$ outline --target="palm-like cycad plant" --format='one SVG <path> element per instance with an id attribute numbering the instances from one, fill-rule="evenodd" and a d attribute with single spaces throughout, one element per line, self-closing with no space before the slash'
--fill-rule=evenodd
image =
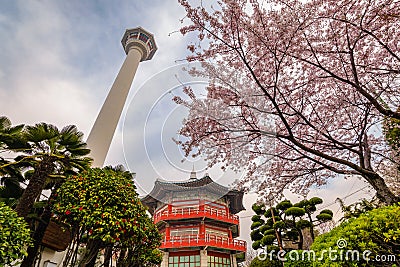
<path id="1" fill-rule="evenodd" d="M 23 139 L 21 133 L 24 127 L 23 123 L 22 125 L 12 126 L 11 122 L 8 118 L 4 116 L 0 116 L 0 153 L 4 153 L 6 150 L 11 149 L 16 149 L 24 147 L 25 143 L 24 145 Z M 4 159 L 1 156 L 0 154 L 0 159 Z"/>
<path id="2" fill-rule="evenodd" d="M 20 166 L 14 166 L 12 162 L 8 159 L 13 157 L 15 151 L 26 148 L 26 144 L 22 132 L 24 125 L 12 126 L 11 122 L 6 116 L 0 116 L 0 186 L 0 200 L 13 208 L 16 204 L 18 199 L 22 194 L 23 190 L 20 185 L 20 183 L 25 181 L 25 179 L 20 170 L 21 170 Z"/>
<path id="3" fill-rule="evenodd" d="M 83 134 L 77 130 L 76 126 L 66 126 L 60 131 L 53 125 L 45 123 L 40 123 L 33 126 L 27 126 L 24 131 L 24 136 L 27 144 L 27 148 L 20 152 L 21 154 L 15 158 L 15 164 L 19 164 L 28 165 L 33 168 L 33 172 L 16 208 L 18 215 L 26 218 L 32 208 L 34 203 L 39 197 L 46 184 L 46 180 L 62 175 L 71 171 L 75 171 L 84 169 L 90 166 L 91 159 L 85 156 L 89 154 L 90 150 L 86 148 L 86 143 L 82 141 Z"/>

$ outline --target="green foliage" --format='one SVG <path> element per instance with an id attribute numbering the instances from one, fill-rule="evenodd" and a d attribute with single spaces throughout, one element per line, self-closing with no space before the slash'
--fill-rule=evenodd
<path id="1" fill-rule="evenodd" d="M 255 215 L 253 216 L 252 216 L 251 220 L 254 222 L 260 221 L 261 217 L 260 215 Z"/>
<path id="2" fill-rule="evenodd" d="M 12 126 L 11 122 L 8 118 L 4 116 L 0 116 L 0 151 L 4 149 L 15 149 L 19 148 L 24 147 L 24 141 L 22 140 L 21 133 L 24 127 L 24 125 L 22 125 Z"/>
<path id="3" fill-rule="evenodd" d="M 316 205 L 324 203 L 322 202 L 324 201 L 320 198 L 318 197 L 314 197 L 308 200 L 308 201 L 310 205 Z"/>
<path id="4" fill-rule="evenodd" d="M 325 221 L 332 220 L 332 218 L 333 218 L 331 214 L 325 213 L 321 213 L 315 217 L 317 218 L 317 219 L 321 221 Z"/>
<path id="5" fill-rule="evenodd" d="M 303 208 L 295 207 L 290 207 L 292 208 L 288 208 L 285 212 L 286 215 L 290 216 L 299 217 L 305 215 L 305 210 Z"/>
<path id="6" fill-rule="evenodd" d="M 12 173 L 13 171 L 10 172 L 11 168 L 11 166 L 7 168 L 6 167 L 7 171 L 4 171 L 4 175 L 5 176 L 1 177 L 0 184 L 0 197 L 0 201 L 1 201 L 5 203 L 9 206 L 13 208 L 16 206 L 18 199 L 22 194 L 23 190 L 20 184 L 20 182 L 24 181 L 22 175 L 18 177 L 18 176 Z M 14 171 L 18 172 L 17 170 Z"/>
<path id="7" fill-rule="evenodd" d="M 0 202 L 0 266 L 3 266 L 11 264 L 14 261 L 23 257 L 27 255 L 26 249 L 31 243 L 30 232 L 26 223 L 23 218 L 17 216 L 16 212 L 2 202 Z"/>
<path id="8" fill-rule="evenodd" d="M 255 203 L 252 206 L 252 210 L 258 215 L 262 215 L 265 211 L 265 209 L 264 205 L 259 204 Z"/>
<path id="9" fill-rule="evenodd" d="M 94 169 L 90 169 L 80 174 L 69 177 L 58 191 L 53 203 L 56 215 L 63 221 L 72 225 L 78 224 L 83 225 L 88 231 L 89 235 L 89 239 L 100 239 L 106 242 L 113 243 L 128 235 L 141 236 L 146 237 L 146 227 L 150 220 L 146 213 L 146 208 L 140 203 L 132 181 L 111 170 Z"/>
<path id="10" fill-rule="evenodd" d="M 321 211 L 320 214 L 324 214 L 322 213 L 328 214 L 332 216 L 333 216 L 333 212 L 331 210 L 325 209 Z"/>
<path id="11" fill-rule="evenodd" d="M 358 217 L 362 214 L 375 209 L 379 207 L 379 205 L 376 200 L 377 199 L 369 200 L 363 199 L 348 206 L 345 206 L 342 200 L 338 199 L 344 214 L 344 218 L 349 219 L 349 218 Z M 320 212 L 323 213 L 323 211 Z"/>
<path id="12" fill-rule="evenodd" d="M 280 267 L 284 266 L 281 264 L 283 263 L 278 260 L 270 260 L 268 256 L 265 260 L 261 260 L 256 257 L 256 258 L 253 259 L 249 267 Z"/>
<path id="13" fill-rule="evenodd" d="M 264 245 L 272 245 L 276 237 L 274 234 L 272 235 L 264 235 L 262 239 L 261 238 L 261 243 Z"/>
<path id="14" fill-rule="evenodd" d="M 267 226 L 270 228 L 273 227 L 274 221 L 274 219 L 272 218 L 268 218 L 265 224 Z M 278 215 L 278 218 L 276 215 L 275 217 L 275 221 L 280 221 L 281 219 Z M 279 219 L 279 220 L 276 219 L 280 218 Z"/>
<path id="15" fill-rule="evenodd" d="M 315 262 L 315 261 L 312 260 L 312 256 L 306 251 L 300 250 L 294 250 L 287 252 L 285 255 L 285 262 L 284 266 L 287 267 L 302 267 L 317 266 Z M 310 260 L 309 260 L 308 256 L 309 254 L 310 256 Z"/>
<path id="16" fill-rule="evenodd" d="M 238 262 L 243 262 L 246 258 L 246 254 L 242 252 L 243 253 L 240 253 L 236 254 L 236 258 Z"/>
<path id="17" fill-rule="evenodd" d="M 285 228 L 286 224 L 285 226 L 285 222 L 281 221 L 278 221 L 274 223 L 273 226 L 274 229 L 280 229 Z"/>
<path id="18" fill-rule="evenodd" d="M 276 215 L 274 215 L 274 218 L 270 217 L 272 218 L 268 218 L 265 224 L 265 225 L 269 225 L 267 226 L 272 227 L 274 223 L 274 221 L 275 219 L 275 222 L 280 221 L 282 221 L 282 219 L 279 213 L 276 213 Z"/>
<path id="19" fill-rule="evenodd" d="M 260 230 L 258 229 L 253 230 L 250 234 L 251 238 L 251 240 L 256 241 L 261 240 L 263 236 L 260 232 Z"/>
<path id="20" fill-rule="evenodd" d="M 252 243 L 252 248 L 255 250 L 261 248 L 261 244 L 262 246 L 261 241 L 262 240 L 257 240 Z"/>
<path id="21" fill-rule="evenodd" d="M 270 226 L 266 224 L 262 225 L 259 229 L 259 230 L 262 234 L 263 233 L 266 231 L 268 231 L 270 228 Z"/>
<path id="22" fill-rule="evenodd" d="M 262 233 L 265 235 L 274 235 L 275 233 L 275 229 L 271 229 L 269 228 Z"/>
<path id="23" fill-rule="evenodd" d="M 302 248 L 303 235 L 302 230 L 310 227 L 311 237 L 313 240 L 314 236 L 313 227 L 317 224 L 332 219 L 333 212 L 329 210 L 324 210 L 318 215 L 316 219 L 312 219 L 312 215 L 316 210 L 316 205 L 321 204 L 323 199 L 316 197 L 314 197 L 309 200 L 305 199 L 297 203 L 292 204 L 289 200 L 283 200 L 274 207 L 265 209 L 264 216 L 266 220 L 265 223 L 261 215 L 254 215 L 252 218 L 253 222 L 251 226 L 252 231 L 251 236 L 252 241 L 254 241 L 253 248 L 256 249 L 263 245 L 268 245 L 277 244 L 278 236 L 280 240 L 290 243 L 297 243 L 299 248 Z M 260 212 L 260 205 L 256 205 L 256 211 Z M 273 212 L 274 217 L 271 216 Z"/>
<path id="24" fill-rule="evenodd" d="M 150 248 L 146 246 L 142 246 L 138 252 L 137 250 L 134 256 L 134 260 L 137 264 L 137 266 L 156 266 L 161 264 L 163 255 L 161 251 L 157 248 Z"/>
<path id="25" fill-rule="evenodd" d="M 297 240 L 299 236 L 299 232 L 296 230 L 290 230 L 286 232 L 286 237 L 290 240 Z"/>
<path id="26" fill-rule="evenodd" d="M 271 209 L 267 209 L 264 214 L 265 217 L 268 218 L 272 217 Z M 274 214 L 275 215 L 279 214 L 278 210 L 274 207 L 273 206 L 272 211 Z"/>
<path id="27" fill-rule="evenodd" d="M 311 226 L 311 222 L 310 221 L 301 219 L 302 220 L 297 221 L 296 224 L 296 228 L 303 229 Z M 318 219 L 318 216 L 317 217 Z"/>
<path id="28" fill-rule="evenodd" d="M 314 197 L 309 200 L 305 199 L 299 202 L 294 205 L 296 207 L 302 208 L 304 209 L 306 213 L 311 213 L 316 211 L 316 205 L 322 204 L 322 199 L 317 197 Z"/>
<path id="29" fill-rule="evenodd" d="M 45 123 L 39 123 L 32 126 L 26 126 L 22 133 L 23 138 L 25 141 L 25 148 L 16 150 L 17 156 L 12 164 L 25 169 L 27 168 L 34 171 L 29 176 L 29 182 L 19 200 L 16 210 L 19 215 L 26 218 L 31 211 L 34 202 L 40 195 L 43 189 L 52 187 L 55 183 L 61 183 L 68 173 L 71 173 L 86 169 L 90 166 L 91 158 L 85 157 L 90 151 L 83 140 L 83 133 L 79 131 L 76 126 L 72 125 L 67 126 L 59 130 L 56 126 Z"/>
<path id="30" fill-rule="evenodd" d="M 4 202 L 9 206 L 14 208 L 17 203 L 18 198 L 22 195 L 23 190 L 20 183 L 25 181 L 24 177 L 21 173 L 20 169 L 13 166 L 13 162 L 0 156 L 0 201 Z M 13 149 L 19 149 L 25 142 L 22 137 L 22 131 L 25 125 L 12 126 L 11 121 L 6 117 L 0 115 L 0 153 L 4 152 L 8 152 Z"/>
<path id="31" fill-rule="evenodd" d="M 255 223 L 254 221 L 251 225 L 251 230 L 252 230 L 259 227 L 263 224 L 263 222 L 257 221 Z"/>
<path id="32" fill-rule="evenodd" d="M 313 250 L 317 252 L 317 257 L 322 250 L 327 250 L 331 247 L 333 249 L 339 249 L 337 245 L 338 240 L 343 240 L 347 243 L 343 250 L 355 250 L 359 251 L 361 256 L 363 251 L 369 250 L 373 253 L 370 255 L 372 261 L 376 255 L 397 255 L 397 260 L 396 264 L 400 264 L 400 245 L 399 241 L 400 237 L 400 206 L 388 206 L 381 208 L 375 209 L 362 214 L 357 218 L 353 218 L 343 223 L 329 232 L 317 237 L 311 248 Z M 367 264 L 367 266 L 382 266 L 382 262 L 372 262 L 365 263 L 360 255 L 360 264 Z M 327 256 L 325 261 L 316 266 L 334 266 L 334 264 Z M 393 262 L 389 264 L 395 264 Z M 343 266 L 339 264 L 338 266 Z"/>
<path id="33" fill-rule="evenodd" d="M 276 209 L 281 210 L 285 210 L 293 206 L 291 202 L 289 200 L 285 200 L 281 202 L 276 205 Z"/>
<path id="34" fill-rule="evenodd" d="M 100 169 L 94 168 L 83 172 L 79 175 L 70 176 L 59 189 L 52 202 L 55 213 L 58 219 L 73 226 L 78 225 L 83 232 L 87 233 L 88 240 L 100 240 L 105 244 L 113 244 L 117 243 L 121 247 L 135 248 L 138 253 L 134 258 L 146 257 L 154 259 L 155 255 L 160 255 L 153 250 L 159 247 L 161 241 L 161 237 L 156 227 L 153 223 L 151 219 L 146 213 L 147 209 L 141 204 L 130 176 L 125 173 L 108 168 Z"/>

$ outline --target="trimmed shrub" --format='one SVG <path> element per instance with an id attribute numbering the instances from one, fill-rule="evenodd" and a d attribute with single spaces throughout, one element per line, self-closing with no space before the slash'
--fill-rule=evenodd
<path id="1" fill-rule="evenodd" d="M 15 261 L 27 255 L 26 249 L 31 243 L 30 231 L 27 224 L 22 217 L 18 217 L 17 213 L 8 206 L 6 206 L 4 202 L 0 202 L 0 266 L 3 266 L 11 264 L 19 264 Z"/>

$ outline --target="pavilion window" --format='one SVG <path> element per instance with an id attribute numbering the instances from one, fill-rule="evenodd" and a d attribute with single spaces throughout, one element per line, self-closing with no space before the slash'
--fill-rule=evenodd
<path id="1" fill-rule="evenodd" d="M 168 262 L 168 267 L 199 267 L 200 265 L 200 255 L 178 255 L 176 256 L 170 256 Z"/>
<path id="2" fill-rule="evenodd" d="M 190 228 L 185 228 L 171 229 L 170 233 L 171 237 L 185 237 L 197 235 L 199 234 L 199 228 L 197 227 L 194 227 Z"/>
<path id="3" fill-rule="evenodd" d="M 208 267 L 230 267 L 231 265 L 230 259 L 229 256 L 223 257 L 225 256 L 216 256 L 210 255 L 212 256 L 208 256 Z"/>
<path id="4" fill-rule="evenodd" d="M 206 234 L 209 235 L 214 236 L 218 236 L 226 238 L 228 237 L 228 233 L 227 231 L 219 230 L 212 228 L 208 228 L 207 226 L 206 230 Z"/>

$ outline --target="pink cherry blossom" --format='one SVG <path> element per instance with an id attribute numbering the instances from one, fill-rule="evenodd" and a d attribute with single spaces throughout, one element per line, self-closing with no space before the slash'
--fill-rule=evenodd
<path id="1" fill-rule="evenodd" d="M 179 142 L 188 156 L 192 152 L 205 154 L 210 166 L 220 163 L 235 170 L 246 168 L 247 176 L 236 183 L 244 188 L 256 187 L 261 196 L 268 197 L 279 194 L 285 188 L 304 195 L 310 186 L 326 184 L 327 179 L 342 175 L 356 175 L 361 177 L 377 191 L 377 197 L 388 204 L 398 200 L 388 188 L 382 175 L 382 169 L 390 160 L 389 149 L 381 133 L 383 117 L 400 118 L 400 113 L 396 111 L 400 104 L 400 50 L 400 4 L 393 0 L 310 0 L 306 1 L 288 0 L 253 1 L 235 0 L 223 0 L 214 6 L 203 3 L 199 6 L 191 5 L 187 0 L 178 0 L 186 10 L 190 24 L 181 29 L 182 34 L 197 33 L 198 42 L 187 47 L 192 52 L 187 60 L 202 62 L 203 70 L 191 70 L 192 75 L 209 77 L 206 99 L 197 98 L 190 88 L 184 89 L 190 100 L 175 97 L 174 101 L 190 109 L 180 133 L 189 140 Z"/>

